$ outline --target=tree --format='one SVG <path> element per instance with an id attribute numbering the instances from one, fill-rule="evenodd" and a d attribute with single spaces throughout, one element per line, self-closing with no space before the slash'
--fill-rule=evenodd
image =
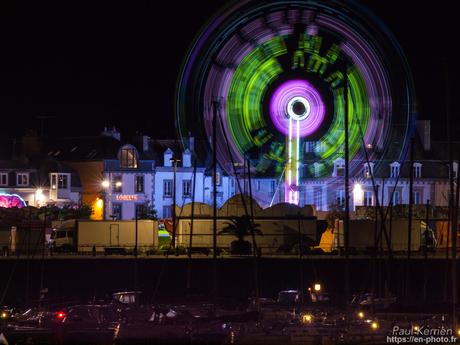
<path id="1" fill-rule="evenodd" d="M 260 224 L 254 223 L 252 219 L 247 215 L 242 216 L 236 216 L 231 218 L 230 222 L 226 222 L 223 224 L 227 225 L 218 233 L 221 234 L 228 234 L 232 235 L 236 237 L 238 241 L 244 241 L 244 238 L 252 234 L 253 230 L 254 234 L 262 235 L 260 228 Z"/>
<path id="2" fill-rule="evenodd" d="M 247 215 L 232 217 L 229 222 L 223 223 L 226 225 L 218 234 L 229 234 L 234 236 L 238 239 L 231 242 L 230 249 L 231 254 L 247 255 L 251 255 L 251 243 L 244 240 L 245 237 L 250 235 L 253 233 L 259 235 L 263 235 L 261 230 L 259 228 L 260 224 L 255 224 L 252 218 Z"/>

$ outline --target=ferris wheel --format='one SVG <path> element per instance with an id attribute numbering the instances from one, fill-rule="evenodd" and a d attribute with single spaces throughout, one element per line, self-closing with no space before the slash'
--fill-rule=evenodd
<path id="1" fill-rule="evenodd" d="M 180 136 L 185 137 L 190 133 L 209 142 L 212 140 L 213 116 L 217 116 L 216 152 L 220 165 L 231 175 L 233 165 L 248 160 L 260 175 L 278 176 L 284 180 L 284 201 L 295 204 L 299 203 L 299 186 L 306 175 L 322 179 L 330 176 L 337 161 L 343 159 L 345 138 L 344 117 L 348 113 L 350 172 L 357 171 L 367 159 L 378 165 L 389 154 L 403 158 L 415 117 L 413 82 L 406 60 L 397 42 L 383 24 L 367 10 L 354 3 L 335 1 L 294 1 L 239 1 L 224 8 L 211 19 L 193 43 L 184 62 L 178 83 L 176 98 L 176 125 Z M 213 112 L 213 102 L 219 102 L 219 112 Z"/>

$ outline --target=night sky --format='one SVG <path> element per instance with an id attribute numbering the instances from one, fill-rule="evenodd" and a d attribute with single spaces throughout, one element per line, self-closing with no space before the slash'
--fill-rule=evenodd
<path id="1" fill-rule="evenodd" d="M 97 134 L 106 125 L 115 125 L 127 135 L 139 130 L 155 138 L 175 137 L 173 109 L 175 86 L 182 59 L 194 37 L 214 12 L 224 4 L 224 0 L 192 0 L 183 2 L 166 1 L 162 4 L 158 1 L 135 2 L 131 1 L 118 2 L 100 1 L 76 2 L 65 1 L 47 2 L 42 1 L 30 2 L 13 1 L 9 4 L 0 3 L 0 41 L 1 47 L 0 98 L 1 134 L 4 138 L 21 135 L 26 127 L 39 130 L 40 123 L 36 116 L 52 116 L 46 121 L 45 135 L 76 135 Z M 441 139 L 445 130 L 445 105 L 443 58 L 449 59 L 452 70 L 458 66 L 454 49 L 458 44 L 457 14 L 453 1 L 445 0 L 435 2 L 394 0 L 376 1 L 364 1 L 388 26 L 397 38 L 405 51 L 413 71 L 418 99 L 419 118 L 434 120 L 432 124 L 436 136 Z"/>

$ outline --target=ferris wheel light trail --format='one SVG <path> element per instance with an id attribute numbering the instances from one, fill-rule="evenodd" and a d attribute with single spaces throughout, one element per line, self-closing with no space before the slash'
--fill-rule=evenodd
<path id="1" fill-rule="evenodd" d="M 369 159 L 378 164 L 389 159 L 400 160 L 408 144 L 408 137 L 416 116 L 412 75 L 404 54 L 391 33 L 374 15 L 362 6 L 340 0 L 275 0 L 268 2 L 257 0 L 241 0 L 219 12 L 202 31 L 193 44 L 185 60 L 178 84 L 176 102 L 176 127 L 184 141 L 193 128 L 194 135 L 207 143 L 203 150 L 209 150 L 212 130 L 212 113 L 208 105 L 212 99 L 222 99 L 221 124 L 218 135 L 230 138 L 226 145 L 218 144 L 216 149 L 219 162 L 230 175 L 229 161 L 243 162 L 248 156 L 259 175 L 285 181 L 278 200 L 300 205 L 300 194 L 311 195 L 313 186 L 304 183 L 303 178 L 319 178 L 323 184 L 333 183 L 335 165 L 343 158 L 345 137 L 344 132 L 344 112 L 349 113 L 349 149 L 351 174 L 361 171 L 365 157 L 361 145 L 363 141 L 371 147 Z M 348 99 L 345 103 L 343 65 L 348 65 Z M 274 203 L 271 195 L 267 204 Z"/>

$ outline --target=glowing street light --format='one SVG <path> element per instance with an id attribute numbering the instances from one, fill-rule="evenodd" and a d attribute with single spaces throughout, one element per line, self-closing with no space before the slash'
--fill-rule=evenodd
<path id="1" fill-rule="evenodd" d="M 122 186 L 122 182 L 121 181 L 117 181 L 115 184 L 116 187 L 121 187 Z"/>
<path id="2" fill-rule="evenodd" d="M 109 188 L 110 184 L 111 183 L 107 180 L 103 180 L 101 184 L 102 187 L 105 188 Z"/>
<path id="3" fill-rule="evenodd" d="M 364 197 L 364 192 L 361 184 L 360 183 L 356 183 L 354 184 L 353 193 L 353 201 L 354 207 L 358 206 L 362 206 Z"/>
<path id="4" fill-rule="evenodd" d="M 36 207 L 41 205 L 45 200 L 45 195 L 43 193 L 43 189 L 39 188 L 35 191 L 34 196 L 34 203 Z"/>
<path id="5" fill-rule="evenodd" d="M 304 324 L 308 323 L 312 323 L 313 317 L 311 314 L 304 314 L 302 317 L 302 321 Z"/>
<path id="6" fill-rule="evenodd" d="M 317 292 L 321 291 L 321 284 L 317 283 L 315 284 L 314 285 L 314 290 Z"/>

